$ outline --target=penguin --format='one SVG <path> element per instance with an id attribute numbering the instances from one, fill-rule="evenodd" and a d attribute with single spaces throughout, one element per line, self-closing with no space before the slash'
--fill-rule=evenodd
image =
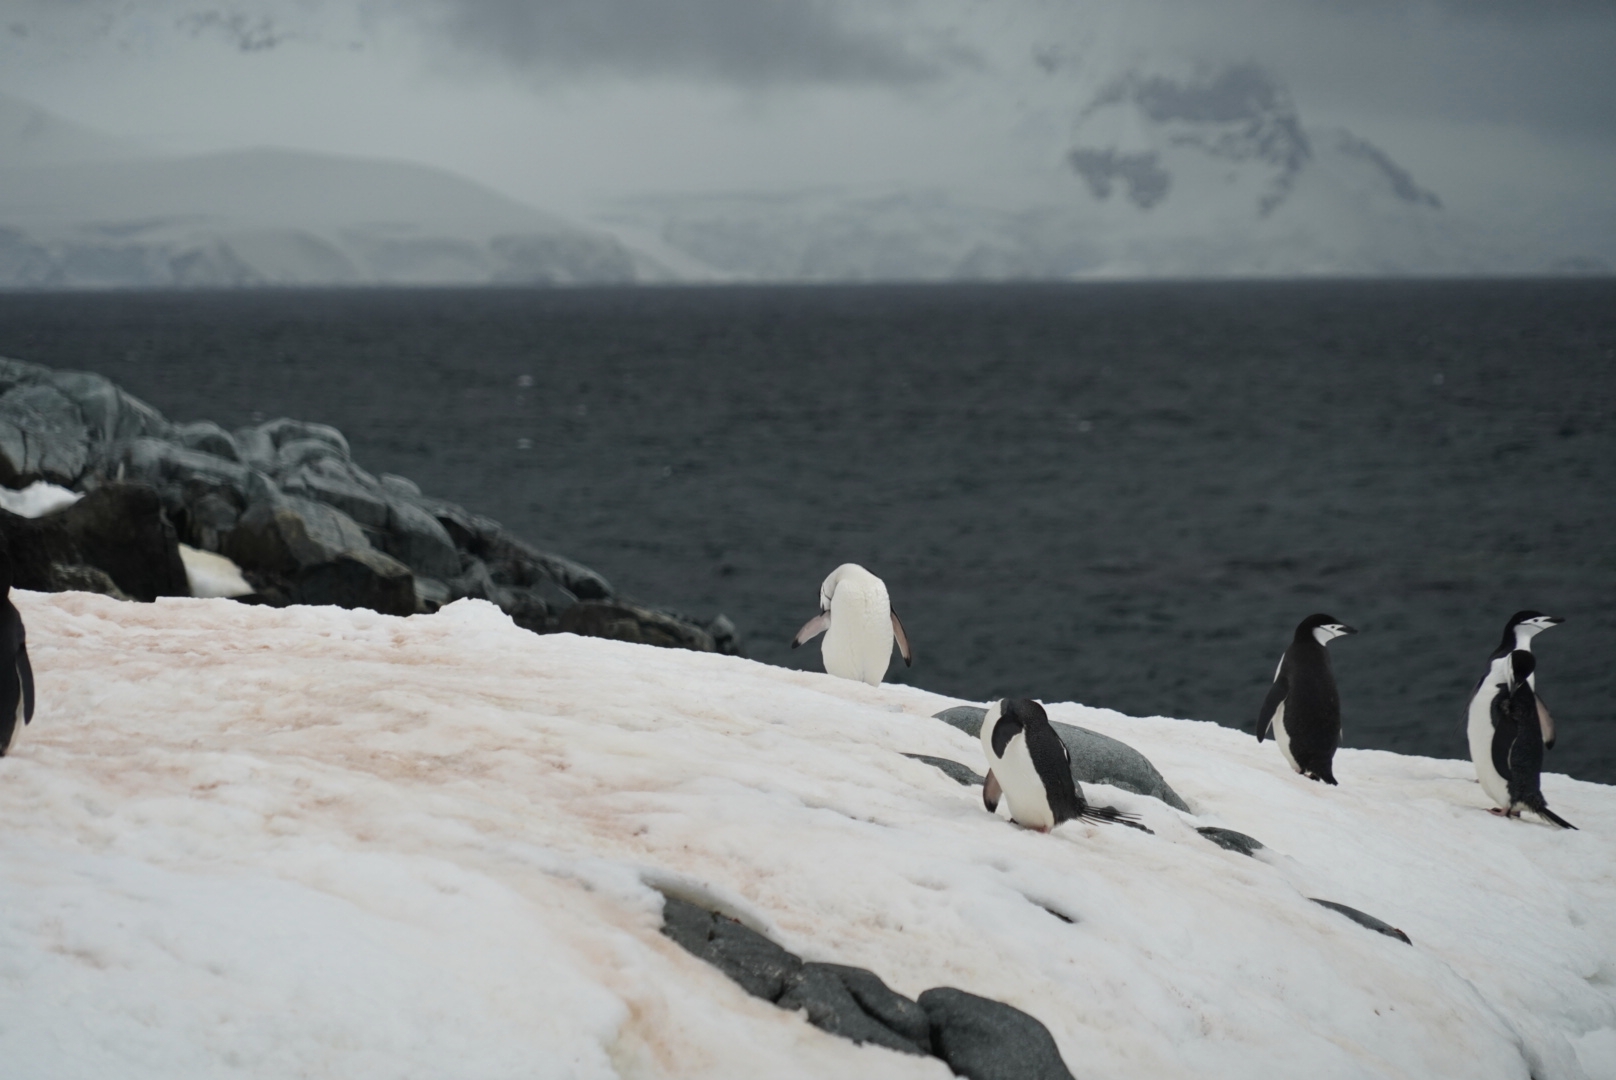
<path id="1" fill-rule="evenodd" d="M 1492 707 L 1498 686 L 1507 682 L 1510 674 L 1510 655 L 1516 651 L 1532 652 L 1532 639 L 1542 631 L 1563 622 L 1562 618 L 1530 610 L 1516 612 L 1506 623 L 1500 645 L 1490 656 L 1488 668 L 1474 688 L 1467 711 L 1467 736 L 1472 760 L 1483 789 L 1498 807 L 1507 809 L 1511 806 L 1506 775 L 1499 772 L 1494 763 L 1493 745 L 1495 736 Z M 1540 699 L 1535 698 L 1535 669 L 1529 680 L 1537 705 L 1544 748 L 1552 748 L 1556 740 L 1553 719 Z"/>
<path id="2" fill-rule="evenodd" d="M 1502 808 L 1492 808 L 1492 813 L 1513 817 L 1528 809 L 1563 829 L 1577 828 L 1549 810 L 1540 787 L 1544 743 L 1537 702 L 1530 680 L 1536 664 L 1534 654 L 1523 649 L 1513 651 L 1507 656 L 1508 672 L 1505 681 L 1498 684 L 1489 707 L 1494 730 L 1491 751 L 1494 769 L 1507 780 L 1507 804 Z"/>
<path id="3" fill-rule="evenodd" d="M 34 711 L 35 699 L 33 676 L 26 648 L 26 638 L 24 624 L 10 597 L 12 581 L 12 566 L 8 556 L 0 552 L 0 757 L 7 752 L 20 724 L 30 723 Z"/>
<path id="4" fill-rule="evenodd" d="M 821 613 L 803 626 L 791 642 L 793 650 L 823 632 L 822 657 L 825 670 L 832 675 L 878 686 L 886 674 L 895 640 L 906 666 L 913 665 L 910 645 L 898 615 L 891 608 L 888 592 L 882 580 L 858 564 L 848 563 L 837 567 L 823 582 L 820 592 Z"/>
<path id="5" fill-rule="evenodd" d="M 1341 728 L 1339 696 L 1325 645 L 1336 637 L 1358 632 L 1328 614 L 1311 615 L 1300 623 L 1276 670 L 1274 682 L 1260 709 L 1255 732 L 1260 743 L 1270 731 L 1293 770 L 1311 779 L 1337 785 L 1332 769 L 1333 756 L 1339 745 Z"/>
<path id="6" fill-rule="evenodd" d="M 1072 818 L 1135 825 L 1137 817 L 1110 807 L 1096 807 L 1086 801 L 1072 773 L 1069 751 L 1052 726 L 1041 703 L 1028 699 L 1002 699 L 988 708 L 979 734 L 989 767 L 983 790 L 984 807 L 991 813 L 996 812 L 1001 795 L 1007 801 L 1012 821 L 1043 833 Z"/>

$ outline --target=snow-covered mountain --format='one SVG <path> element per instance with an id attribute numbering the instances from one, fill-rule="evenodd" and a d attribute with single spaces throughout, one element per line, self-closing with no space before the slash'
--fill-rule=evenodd
<path id="1" fill-rule="evenodd" d="M 909 998 L 942 984 L 1013 1005 L 1047 1026 L 1072 1074 L 1085 1080 L 1265 1077 L 1591 1080 L 1616 1074 L 1616 789 L 1546 775 L 1548 802 L 1582 831 L 1490 816 L 1470 763 L 1343 749 L 1334 788 L 1296 777 L 1273 744 L 1219 726 L 1056 703 L 1050 715 L 1127 742 L 1148 756 L 1191 810 L 1097 783 L 1086 794 L 1139 815 L 1154 833 L 1074 821 L 1039 835 L 986 812 L 980 792 L 910 753 L 982 768 L 981 743 L 930 715 L 955 702 L 908 686 L 875 686 L 735 658 L 522 630 L 481 600 L 406 619 L 328 607 L 263 608 L 221 600 L 166 599 L 139 605 L 85 593 L 16 593 L 36 677 L 39 708 L 0 766 L 0 1056 L 7 1076 L 186 1080 L 217 1077 L 948 1078 L 942 1061 L 844 1040 L 747 991 L 661 934 L 664 892 L 722 911 L 805 959 L 864 967 Z M 1403 929 L 1409 945 L 1309 900 L 1343 903 Z M 1266 845 L 1247 856 L 1207 841 L 1202 827 L 1234 829 Z"/>
<path id="2" fill-rule="evenodd" d="M 1456 214 L 1385 150 L 1350 130 L 1307 125 L 1282 83 L 1257 65 L 1244 64 L 1174 76 L 1136 69 L 1085 92 L 1060 141 L 1036 149 L 1034 156 L 1052 163 L 1056 179 L 1039 198 L 997 202 L 947 189 L 860 191 L 818 189 L 793 193 L 655 196 L 623 201 L 599 215 L 602 225 L 651 235 L 723 277 L 779 281 L 914 280 L 1177 276 L 1459 274 L 1551 271 L 1565 252 L 1503 241 L 1482 221 Z"/>
<path id="3" fill-rule="evenodd" d="M 605 233 L 557 219 L 448 172 L 413 164 L 260 148 L 185 157 L 152 155 L 80 128 L 13 100 L 0 99 L 0 287 L 124 287 L 373 284 L 583 283 L 632 281 L 654 271 L 652 263 Z"/>

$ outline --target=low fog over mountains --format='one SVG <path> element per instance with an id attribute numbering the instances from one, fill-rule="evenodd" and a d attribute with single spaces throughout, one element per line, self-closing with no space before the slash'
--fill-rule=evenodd
<path id="1" fill-rule="evenodd" d="M 1582 248 L 1495 233 L 1486 221 L 1458 215 L 1388 152 L 1348 129 L 1311 126 L 1273 74 L 1251 63 L 1185 72 L 1130 70 L 1073 104 L 1065 142 L 1039 149 L 1051 172 L 1032 197 L 981 196 L 938 177 L 932 186 L 642 194 L 609 201 L 583 224 L 551 216 L 449 172 L 414 164 L 263 148 L 184 157 L 161 155 L 66 122 L 16 99 L 0 98 L 0 286 L 12 288 L 300 285 L 584 284 L 644 281 L 833 281 L 1070 279 L 1096 277 L 1458 274 L 1611 271 L 1608 237 Z"/>

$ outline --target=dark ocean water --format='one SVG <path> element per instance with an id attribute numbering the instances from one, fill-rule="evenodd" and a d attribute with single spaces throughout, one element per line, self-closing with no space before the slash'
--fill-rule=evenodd
<path id="1" fill-rule="evenodd" d="M 1538 640 L 1540 690 L 1561 725 L 1547 768 L 1616 783 L 1616 281 L 1569 282 L 1194 284 L 888 288 L 315 292 L 0 296 L 0 355 L 103 373 L 179 420 L 211 418 L 229 427 L 284 414 L 338 425 L 367 469 L 399 473 L 603 572 L 623 593 L 702 616 L 727 612 L 759 661 L 817 668 L 818 648 L 789 652 L 787 639 L 815 611 L 818 582 L 840 561 L 859 561 L 886 579 L 916 649 L 916 667 L 895 677 L 970 700 L 1012 693 L 1249 726 L 1296 621 L 1326 610 L 1362 630 L 1333 646 L 1348 745 L 1462 758 L 1464 701 L 1511 612 L 1531 606 L 1569 619 Z"/>

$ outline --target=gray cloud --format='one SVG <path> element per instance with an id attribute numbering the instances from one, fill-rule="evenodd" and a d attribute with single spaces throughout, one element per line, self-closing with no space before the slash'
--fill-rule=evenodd
<path id="1" fill-rule="evenodd" d="M 845 6 L 825 0 L 430 0 L 425 10 L 436 28 L 460 48 L 541 78 L 589 73 L 661 77 L 692 77 L 748 84 L 813 83 L 901 83 L 919 81 L 938 73 L 936 62 L 917 54 L 894 36 L 853 23 Z"/>

